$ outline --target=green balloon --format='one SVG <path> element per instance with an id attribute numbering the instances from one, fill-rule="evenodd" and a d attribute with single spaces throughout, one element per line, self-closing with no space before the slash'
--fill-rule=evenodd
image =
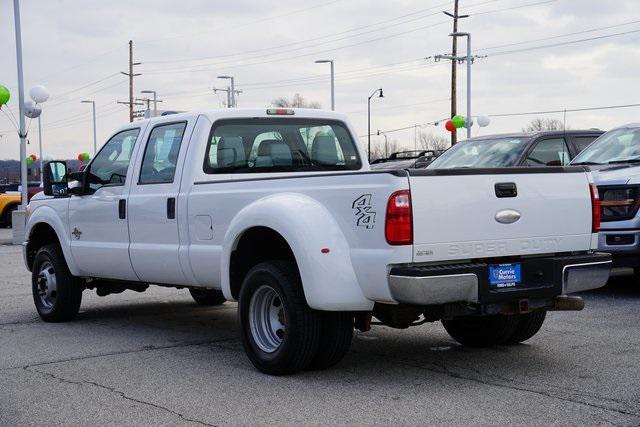
<path id="1" fill-rule="evenodd" d="M 83 161 L 87 161 L 90 160 L 90 156 L 89 153 L 85 152 L 83 153 L 82 154 Z"/>
<path id="2" fill-rule="evenodd" d="M 9 89 L 2 85 L 0 85 L 0 106 L 8 103 L 10 99 L 10 94 Z"/>
<path id="3" fill-rule="evenodd" d="M 31 157 L 27 157 L 26 160 L 26 164 L 28 165 L 32 165 L 34 161 Z"/>
<path id="4" fill-rule="evenodd" d="M 463 116 L 457 115 L 452 118 L 452 124 L 453 124 L 455 128 L 460 128 L 464 127 L 465 122 L 465 118 Z"/>

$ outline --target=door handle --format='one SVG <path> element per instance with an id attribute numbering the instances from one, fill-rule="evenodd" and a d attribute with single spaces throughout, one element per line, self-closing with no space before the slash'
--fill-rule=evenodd
<path id="1" fill-rule="evenodd" d="M 506 198 L 517 197 L 517 187 L 515 183 L 508 182 L 506 183 L 495 183 L 495 193 L 498 198 Z"/>
<path id="2" fill-rule="evenodd" d="M 119 219 L 126 219 L 126 201 L 125 199 L 121 199 L 119 200 L 118 209 Z"/>
<path id="3" fill-rule="evenodd" d="M 175 219 L 175 217 L 176 199 L 173 197 L 171 197 L 167 199 L 167 218 L 170 219 Z"/>

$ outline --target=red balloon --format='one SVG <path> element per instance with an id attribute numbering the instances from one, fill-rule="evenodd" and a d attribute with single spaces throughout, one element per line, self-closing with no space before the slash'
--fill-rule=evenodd
<path id="1" fill-rule="evenodd" d="M 456 129 L 451 120 L 447 120 L 445 126 L 446 129 L 450 132 L 454 132 Z"/>
<path id="2" fill-rule="evenodd" d="M 77 160 L 82 161 L 83 161 L 83 157 L 82 153 L 80 154 L 78 154 L 77 159 Z"/>
<path id="3" fill-rule="evenodd" d="M 33 154 L 29 157 L 33 158 L 31 159 L 35 161 L 36 159 L 37 161 L 37 156 L 34 154 Z"/>

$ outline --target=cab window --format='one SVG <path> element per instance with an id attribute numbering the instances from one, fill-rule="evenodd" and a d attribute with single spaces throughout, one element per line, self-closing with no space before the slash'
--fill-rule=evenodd
<path id="1" fill-rule="evenodd" d="M 153 129 L 150 135 L 146 146 L 141 168 L 139 184 L 171 183 L 174 179 L 181 144 L 186 126 L 185 122 L 157 126 Z"/>
<path id="2" fill-rule="evenodd" d="M 361 165 L 355 142 L 343 122 L 333 120 L 313 119 L 295 119 L 262 118 L 258 119 L 243 119 L 221 120 L 214 124 L 210 137 L 204 164 L 204 172 L 209 174 L 224 173 L 255 173 L 353 170 L 360 169 Z"/>
<path id="3" fill-rule="evenodd" d="M 570 161 L 570 157 L 564 138 L 553 138 L 540 141 L 536 145 L 529 153 L 526 160 L 526 166 L 566 166 Z"/>
<path id="4" fill-rule="evenodd" d="M 122 131 L 115 135 L 107 142 L 96 156 L 89 166 L 87 173 L 87 181 L 91 190 L 96 190 L 106 185 L 124 185 L 133 149 L 139 133 L 139 128 Z"/>

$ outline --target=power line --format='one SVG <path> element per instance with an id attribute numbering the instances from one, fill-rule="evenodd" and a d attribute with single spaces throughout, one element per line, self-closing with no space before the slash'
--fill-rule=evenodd
<path id="1" fill-rule="evenodd" d="M 153 39 L 144 39 L 137 41 L 140 44 L 147 44 L 174 38 L 192 37 L 213 32 L 218 33 L 223 31 L 234 30 L 248 26 L 252 26 L 257 23 L 289 16 L 324 7 L 340 2 L 342 0 L 335 0 L 309 7 L 288 12 L 278 15 L 269 16 L 246 22 L 242 24 L 225 27 L 218 27 L 214 25 L 214 30 L 196 33 L 189 33 L 169 35 Z"/>
<path id="2" fill-rule="evenodd" d="M 571 112 L 579 112 L 603 110 L 629 108 L 636 107 L 640 107 L 640 103 L 635 103 L 631 104 L 626 104 L 605 106 L 589 107 L 566 109 L 546 110 L 510 113 L 488 114 L 489 117 L 506 117 L 521 116 L 534 115 L 549 114 Z M 446 119 L 443 118 L 433 122 L 409 126 L 388 130 L 380 131 L 383 132 L 388 133 L 405 130 L 412 129 L 416 126 L 423 126 L 438 123 Z M 363 135 L 359 135 L 359 138 L 364 138 L 368 136 L 365 134 Z"/>
<path id="3" fill-rule="evenodd" d="M 579 43 L 603 39 L 620 36 L 632 34 L 640 32 L 640 29 L 634 30 L 598 36 L 557 43 L 531 47 L 511 50 L 497 52 L 495 53 L 489 53 L 488 56 L 492 57 L 510 54 L 530 51 L 544 49 L 553 47 L 557 47 Z"/>
<path id="4" fill-rule="evenodd" d="M 535 39 L 524 41 L 511 43 L 476 49 L 476 51 L 481 51 L 490 50 L 519 45 L 543 41 L 546 41 L 555 39 L 565 37 L 593 32 L 596 32 L 619 27 L 640 23 L 640 20 L 634 20 L 636 21 L 631 21 L 614 25 L 607 26 L 585 30 L 569 33 L 562 34 L 543 38 Z"/>

